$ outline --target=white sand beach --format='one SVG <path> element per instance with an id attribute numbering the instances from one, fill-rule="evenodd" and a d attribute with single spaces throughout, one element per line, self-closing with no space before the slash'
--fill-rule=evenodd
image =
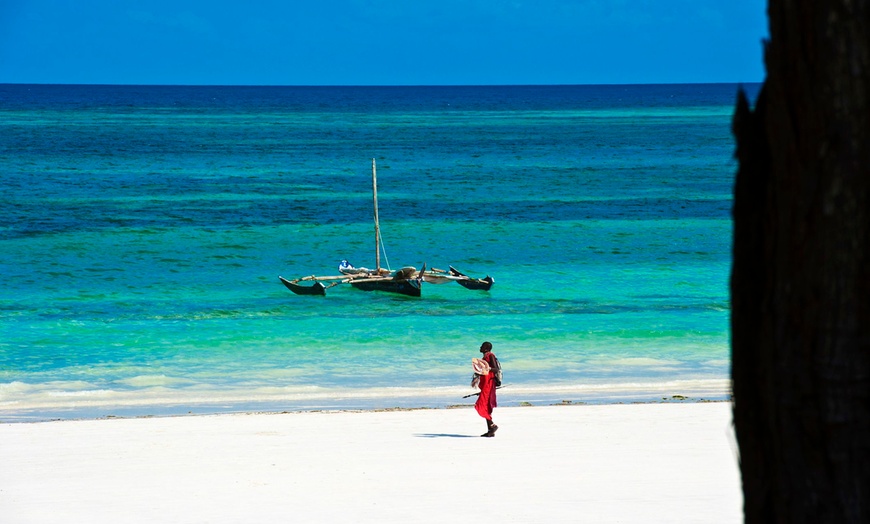
<path id="1" fill-rule="evenodd" d="M 480 438 L 485 422 L 470 408 L 404 411 L 275 413 L 88 420 L 0 424 L 0 519 L 4 524 L 85 522 L 94 523 L 443 522 L 735 523 L 742 521 L 742 500 L 737 453 L 731 425 L 731 404 L 726 402 L 587 405 L 497 408 L 494 419 L 500 428 L 495 438 Z"/>

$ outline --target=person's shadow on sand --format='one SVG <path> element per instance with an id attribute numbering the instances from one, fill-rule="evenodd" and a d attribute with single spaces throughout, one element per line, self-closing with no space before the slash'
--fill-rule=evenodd
<path id="1" fill-rule="evenodd" d="M 443 433 L 424 433 L 414 435 L 419 438 L 472 438 L 472 435 L 451 434 Z"/>

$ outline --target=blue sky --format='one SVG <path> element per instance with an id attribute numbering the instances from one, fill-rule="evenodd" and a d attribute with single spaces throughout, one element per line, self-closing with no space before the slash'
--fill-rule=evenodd
<path id="1" fill-rule="evenodd" d="M 761 40 L 768 37 L 766 0 L 304 0 L 205 0 L 0 0 L 0 83 L 216 84 L 221 85 L 380 85 L 589 84 L 732 82 L 761 82 L 764 78 Z"/>

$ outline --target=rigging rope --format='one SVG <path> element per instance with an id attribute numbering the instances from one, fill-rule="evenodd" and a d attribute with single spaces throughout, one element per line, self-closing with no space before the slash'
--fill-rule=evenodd
<path id="1" fill-rule="evenodd" d="M 384 261 L 386 262 L 386 267 L 388 271 L 392 271 L 391 268 L 386 252 L 386 250 L 384 244 L 383 239 L 380 233 L 380 229 L 378 229 L 378 236 L 380 247 L 384 257 Z"/>

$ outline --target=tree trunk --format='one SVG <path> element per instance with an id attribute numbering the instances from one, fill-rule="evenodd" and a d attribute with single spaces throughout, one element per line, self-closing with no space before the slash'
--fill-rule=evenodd
<path id="1" fill-rule="evenodd" d="M 734 256 L 731 280 L 732 369 L 735 429 L 740 452 L 746 522 L 870 523 L 870 221 L 870 5 L 870 0 L 769 0 L 770 39 L 766 48 L 767 78 L 753 111 L 741 92 L 733 122 L 739 165 L 734 194 Z"/>

